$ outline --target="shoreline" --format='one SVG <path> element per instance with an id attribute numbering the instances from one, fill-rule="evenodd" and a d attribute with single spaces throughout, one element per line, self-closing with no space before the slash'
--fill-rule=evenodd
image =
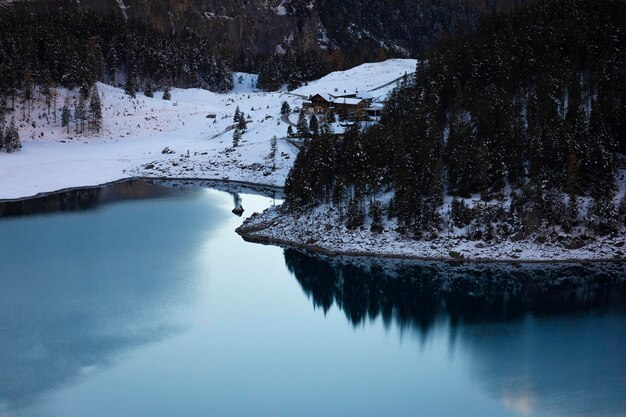
<path id="1" fill-rule="evenodd" d="M 582 258 L 570 257 L 559 259 L 529 259 L 519 258 L 471 257 L 455 258 L 448 256 L 428 256 L 388 251 L 362 250 L 352 250 L 348 248 L 336 247 L 332 248 L 314 243 L 308 243 L 294 238 L 290 239 L 264 234 L 272 228 L 272 222 L 268 220 L 257 219 L 265 214 L 255 213 L 234 231 L 245 240 L 251 243 L 276 246 L 308 251 L 329 257 L 336 258 L 344 256 L 368 259 L 380 259 L 408 261 L 442 262 L 450 264 L 462 264 L 466 263 L 485 264 L 508 264 L 512 265 L 533 264 L 537 265 L 544 264 L 620 264 L 626 262 L 625 258 L 606 257 L 602 258 Z M 17 203 L 80 190 L 100 189 L 108 186 L 132 181 L 165 182 L 187 182 L 204 183 L 197 186 L 206 186 L 224 190 L 229 187 L 245 187 L 260 192 L 283 192 L 284 188 L 275 185 L 220 178 L 132 176 L 95 185 L 69 187 L 14 199 L 0 199 L 0 204 Z M 271 220 L 287 220 L 281 215 L 276 215 Z M 454 242 L 454 238 L 447 241 Z"/>
<path id="2" fill-rule="evenodd" d="M 532 264 L 536 265 L 547 264 L 619 264 L 626 263 L 626 259 L 579 259 L 573 258 L 541 260 L 533 259 L 526 260 L 522 259 L 493 259 L 489 258 L 473 259 L 472 258 L 460 259 L 440 257 L 426 257 L 415 255 L 384 253 L 342 251 L 330 250 L 317 245 L 312 245 L 290 241 L 265 237 L 256 237 L 249 235 L 244 231 L 240 231 L 239 228 L 235 231 L 247 242 L 271 246 L 276 246 L 288 249 L 304 250 L 332 258 L 347 257 L 391 260 L 408 261 L 440 262 L 458 265 L 471 263 L 472 264 L 506 264 L 515 265 Z"/>
<path id="3" fill-rule="evenodd" d="M 73 186 L 50 191 L 41 192 L 34 195 L 21 197 L 10 199 L 0 199 L 0 204 L 11 203 L 16 203 L 43 198 L 54 195 L 83 190 L 98 189 L 117 184 L 133 181 L 146 181 L 165 182 L 188 181 L 213 183 L 225 185 L 245 187 L 258 190 L 271 190 L 275 192 L 281 192 L 285 188 L 269 184 L 265 184 L 236 180 L 213 178 L 185 177 L 161 177 L 139 176 L 131 176 L 111 181 L 107 181 L 101 184 L 81 186 Z"/>
<path id="4" fill-rule="evenodd" d="M 294 219 L 280 214 L 265 212 L 261 214 L 256 214 L 246 220 L 240 227 L 235 230 L 245 241 L 258 244 L 269 245 L 308 251 L 322 255 L 335 258 L 344 256 L 361 258 L 435 262 L 444 262 L 450 264 L 474 263 L 479 264 L 507 264 L 514 265 L 533 264 L 537 265 L 544 264 L 626 264 L 626 257 L 579 257 L 573 256 L 561 258 L 525 258 L 521 256 L 517 258 L 505 257 L 500 258 L 487 256 L 476 257 L 468 256 L 459 257 L 419 255 L 415 253 L 404 253 L 391 251 L 366 249 L 360 250 L 353 250 L 349 248 L 349 243 L 343 245 L 309 243 L 295 238 L 287 238 L 283 235 L 272 234 L 274 228 L 280 229 L 280 222 L 284 221 L 292 224 L 297 223 Z M 416 245 L 431 246 L 435 243 L 428 241 L 414 241 Z M 502 248 L 507 244 L 512 244 L 506 241 L 493 245 L 493 248 Z M 455 239 L 447 238 L 440 241 L 448 243 L 455 243 Z M 383 248 L 384 242 L 379 242 L 379 248 Z M 605 247 L 614 248 L 606 242 Z"/>

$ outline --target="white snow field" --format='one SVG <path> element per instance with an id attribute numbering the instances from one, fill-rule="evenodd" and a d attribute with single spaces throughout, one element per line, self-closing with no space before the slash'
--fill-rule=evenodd
<path id="1" fill-rule="evenodd" d="M 229 94 L 217 94 L 198 89 L 172 89 L 172 101 L 161 100 L 162 92 L 156 92 L 154 98 L 149 98 L 140 93 L 133 100 L 120 89 L 98 83 L 103 103 L 103 128 L 100 133 L 76 134 L 73 122 L 69 133 L 61 125 L 61 110 L 65 96 L 76 97 L 79 91 L 60 90 L 56 105 L 57 117 L 55 122 L 52 112 L 48 115 L 44 100 L 36 90 L 30 118 L 18 99 L 14 113 L 7 115 L 7 124 L 13 115 L 18 123 L 24 149 L 14 154 L 0 153 L 0 199 L 16 199 L 73 187 L 92 186 L 131 177 L 195 178 L 237 181 L 282 187 L 298 151 L 285 140 L 288 125 L 281 120 L 280 109 L 284 100 L 293 108 L 301 106 L 302 97 L 285 92 L 265 93 L 255 89 L 256 75 L 234 73 L 235 88 Z M 394 80 L 415 70 L 416 60 L 390 60 L 376 64 L 366 64 L 347 71 L 331 74 L 302 88 L 298 95 L 307 91 L 332 93 L 336 85 L 347 85 L 345 79 L 350 79 L 350 88 L 370 89 L 383 86 L 378 92 L 386 92 L 395 85 Z M 237 105 L 248 119 L 248 129 L 237 148 L 232 147 L 233 116 Z M 278 137 L 275 165 L 269 158 L 272 136 Z M 167 146 L 174 154 L 161 154 Z M 295 122 L 298 116 L 291 114 L 291 122 Z"/>
<path id="2" fill-rule="evenodd" d="M 412 59 L 393 59 L 380 63 L 367 63 L 346 71 L 334 72 L 314 82 L 292 91 L 295 94 L 307 97 L 317 93 L 323 92 L 338 96 L 346 94 L 353 94 L 357 92 L 362 98 L 376 98 L 386 96 L 397 84 L 405 75 L 410 75 L 414 73 L 416 69 L 417 61 Z"/>

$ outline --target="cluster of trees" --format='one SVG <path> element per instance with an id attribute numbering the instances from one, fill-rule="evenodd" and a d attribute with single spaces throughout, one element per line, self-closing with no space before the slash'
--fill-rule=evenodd
<path id="1" fill-rule="evenodd" d="M 239 146 L 239 143 L 243 135 L 247 129 L 247 125 L 246 118 L 245 114 L 240 110 L 239 106 L 237 106 L 233 119 L 235 125 L 233 133 L 233 148 Z"/>
<path id="2" fill-rule="evenodd" d="M 547 227 L 561 226 L 566 231 L 582 223 L 583 204 L 588 214 L 587 222 L 597 233 L 610 233 L 626 218 L 626 201 L 615 205 L 617 168 L 626 151 L 626 2 L 619 0 L 553 0 L 533 3 L 509 15 L 495 14 L 482 20 L 475 33 L 464 33 L 425 53 L 414 77 L 408 79 L 391 94 L 379 125 L 363 132 L 357 125 L 339 142 L 321 132 L 299 156 L 286 185 L 287 206 L 294 209 L 330 202 L 345 210 L 347 225 L 360 227 L 367 215 L 378 228 L 382 215 L 397 219 L 401 231 L 417 238 L 434 235 L 447 227 L 473 224 L 474 238 L 517 233 L 526 236 Z M 486 204 L 469 208 L 463 199 L 479 195 Z M 375 196 L 387 190 L 393 191 L 393 198 L 383 206 Z M 445 194 L 456 197 L 451 209 L 443 206 Z"/>
<path id="3" fill-rule="evenodd" d="M 76 133 L 83 133 L 86 128 L 91 131 L 99 132 L 102 126 L 102 106 L 100 94 L 95 85 L 91 91 L 81 89 L 79 96 L 72 103 L 69 96 L 65 99 L 61 114 L 61 122 L 62 126 L 67 128 L 67 133 L 70 134 L 70 127 L 72 120 L 75 124 Z"/>
<path id="4" fill-rule="evenodd" d="M 389 58 L 415 56 L 426 48 L 436 45 L 452 34 L 473 30 L 482 16 L 514 9 L 529 0 L 344 0 L 340 1 L 330 0 L 293 0 L 285 3 L 287 13 L 297 17 L 300 27 L 306 19 L 319 19 L 326 32 L 312 34 L 324 49 L 304 53 L 294 59 L 289 53 L 271 58 L 259 56 L 253 57 L 241 55 L 237 60 L 238 66 L 248 71 L 258 71 L 261 67 L 268 73 L 269 85 L 261 84 L 260 88 L 274 90 L 284 83 L 288 83 L 291 89 L 310 79 L 306 73 L 312 69 L 325 68 L 329 71 L 342 70 L 367 62 L 381 61 Z M 284 61 L 290 61 L 294 70 L 286 72 L 280 72 Z M 303 30 L 296 34 L 295 44 L 302 45 Z M 307 53 L 312 59 L 313 66 L 305 63 Z M 305 42 L 309 47 L 312 42 Z"/>
<path id="5" fill-rule="evenodd" d="M 288 89 L 291 90 L 298 88 L 305 82 L 321 78 L 329 72 L 329 68 L 326 62 L 326 58 L 316 51 L 312 50 L 301 52 L 296 52 L 290 50 L 282 54 L 276 54 L 272 55 L 260 65 L 257 87 L 266 91 L 274 91 L 279 89 L 282 85 L 287 84 Z"/>
<path id="6" fill-rule="evenodd" d="M 379 61 L 394 57 L 414 56 L 429 47 L 436 45 L 451 35 L 461 32 L 473 30 L 482 16 L 497 12 L 509 11 L 529 0 L 343 0 L 339 2 L 332 0 L 316 0 L 321 20 L 329 36 L 340 48 L 327 56 L 328 64 L 337 69 L 354 66 L 364 62 Z"/>
<path id="7" fill-rule="evenodd" d="M 14 98 L 16 93 L 22 90 L 28 82 L 42 86 L 63 86 L 69 88 L 82 87 L 90 89 L 97 80 L 114 84 L 124 80 L 136 89 L 176 86 L 185 87 L 198 87 L 220 92 L 232 89 L 232 76 L 229 60 L 205 40 L 190 33 L 166 34 L 155 31 L 135 22 L 126 22 L 121 16 L 104 16 L 88 13 L 69 13 L 60 11 L 44 16 L 38 15 L 30 16 L 18 15 L 4 8 L 0 13 L 0 23 L 4 27 L 0 34 L 0 95 Z"/>
<path id="8" fill-rule="evenodd" d="M 16 126 L 15 118 L 11 118 L 10 122 L 7 127 L 4 109 L 0 106 L 0 151 L 4 150 L 8 153 L 11 153 L 17 151 L 22 147 L 20 139 L 18 130 Z"/>

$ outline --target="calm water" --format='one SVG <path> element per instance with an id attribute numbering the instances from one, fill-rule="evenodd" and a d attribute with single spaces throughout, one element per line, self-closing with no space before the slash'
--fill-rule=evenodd
<path id="1" fill-rule="evenodd" d="M 45 202 L 50 209 L 91 208 L 87 210 L 0 219 L 0 417 L 324 416 L 626 416 L 626 295 L 623 266 L 561 266 L 539 267 L 452 266 L 435 263 L 405 263 L 343 259 L 330 260 L 290 250 L 246 243 L 233 232 L 242 220 L 231 214 L 233 195 L 200 187 L 180 190 L 136 183 Z M 247 214 L 273 204 L 269 197 L 247 194 L 241 195 Z M 41 210 L 21 202 L 23 211 L 35 213 Z M 16 206 L 4 208 L 5 214 L 15 214 Z"/>

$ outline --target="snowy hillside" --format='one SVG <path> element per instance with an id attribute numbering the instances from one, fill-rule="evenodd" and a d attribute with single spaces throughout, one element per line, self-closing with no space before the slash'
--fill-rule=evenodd
<path id="1" fill-rule="evenodd" d="M 346 71 L 334 72 L 316 81 L 311 82 L 306 86 L 294 90 L 292 93 L 303 96 L 309 96 L 320 92 L 324 92 L 336 95 L 347 94 L 351 94 L 356 92 L 363 93 L 369 93 L 369 96 L 376 98 L 387 94 L 396 86 L 396 82 L 400 80 L 404 75 L 408 75 L 415 72 L 417 61 L 412 59 L 393 59 L 388 60 L 383 63 L 367 63 Z"/>
<path id="2" fill-rule="evenodd" d="M 61 109 L 66 94 L 73 102 L 79 91 L 60 90 L 56 103 L 57 117 L 56 122 L 52 110 L 49 115 L 43 97 L 36 91 L 30 117 L 20 100 L 16 100 L 16 111 L 7 115 L 7 122 L 15 116 L 23 144 L 22 152 L 12 154 L 0 153 L 0 199 L 20 198 L 70 187 L 94 185 L 135 176 L 235 180 L 267 185 L 282 186 L 298 151 L 285 140 L 288 126 L 280 113 L 281 104 L 286 100 L 292 108 L 301 106 L 302 97 L 284 92 L 266 93 L 255 89 L 256 75 L 236 73 L 234 77 L 234 90 L 228 94 L 218 94 L 198 89 L 172 89 L 172 101 L 161 100 L 162 92 L 156 92 L 154 98 L 149 98 L 140 93 L 133 100 L 120 89 L 98 83 L 103 103 L 103 128 L 100 133 L 76 134 L 73 123 L 69 133 L 61 125 Z M 346 85 L 346 78 L 354 82 L 353 86 L 370 89 L 390 83 L 415 68 L 415 60 L 391 60 L 383 63 L 363 65 L 348 71 L 331 74 L 299 90 L 302 95 L 309 91 L 331 92 L 338 85 Z M 233 116 L 237 107 L 246 115 L 248 127 L 238 147 L 233 148 Z M 272 169 L 273 163 L 270 158 L 272 136 L 277 136 L 276 170 Z M 162 154 L 166 146 L 173 150 L 174 154 Z M 298 115 L 291 115 L 290 123 L 294 123 Z"/>

